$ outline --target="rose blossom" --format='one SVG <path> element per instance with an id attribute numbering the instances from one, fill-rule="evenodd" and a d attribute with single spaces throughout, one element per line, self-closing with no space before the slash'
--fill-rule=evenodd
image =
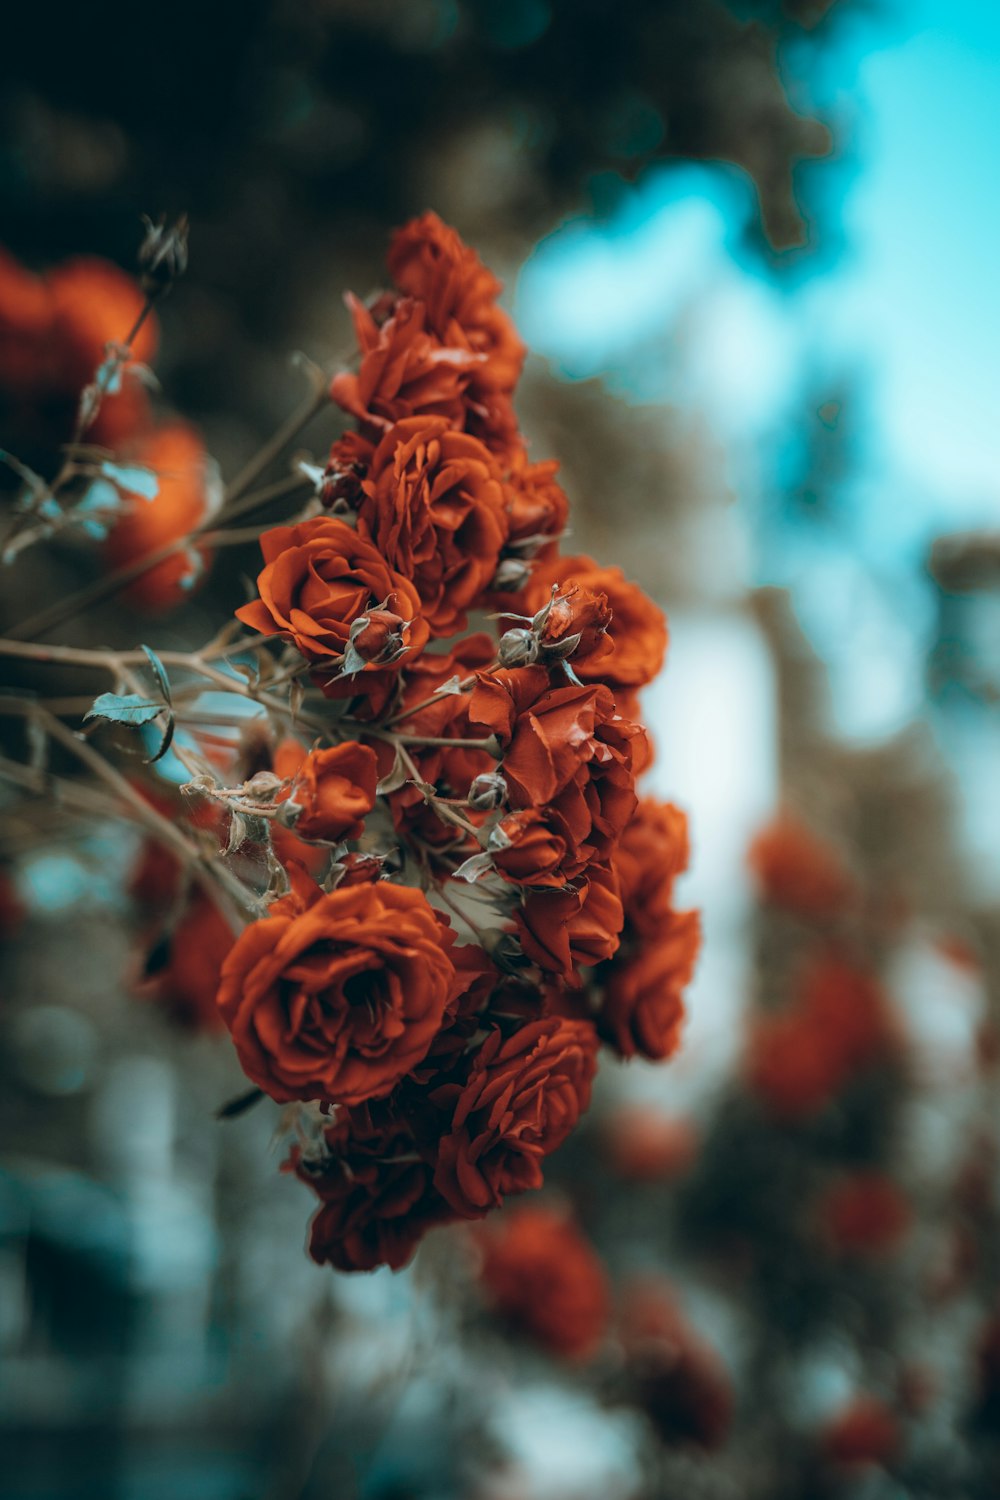
<path id="1" fill-rule="evenodd" d="M 363 676 L 383 664 L 397 668 L 402 659 L 415 655 L 428 639 L 428 628 L 421 615 L 420 600 L 411 582 L 389 568 L 372 543 L 337 518 L 321 516 L 290 526 L 277 526 L 259 538 L 266 565 L 257 580 L 260 597 L 236 611 L 237 618 L 255 630 L 291 641 L 308 661 L 330 668 L 332 673 L 342 665 L 351 642 L 351 627 L 371 609 L 390 609 L 397 618 L 401 650 L 387 663 L 369 660 L 351 677 L 354 692 L 364 692 Z"/>
<path id="2" fill-rule="evenodd" d="M 606 683 L 613 690 L 644 687 L 662 670 L 667 646 L 667 629 L 664 614 L 637 584 L 630 582 L 619 567 L 603 567 L 584 555 L 572 557 L 557 557 L 536 566 L 517 612 L 532 615 L 551 597 L 552 585 L 559 585 L 561 591 L 575 585 L 587 597 L 604 596 L 610 613 L 606 637 L 595 642 L 597 649 L 579 649 L 572 659 L 574 671 L 582 681 Z"/>
<path id="3" fill-rule="evenodd" d="M 343 887 L 324 895 L 317 886 L 276 903 L 269 917 L 251 924 L 238 939 L 223 968 L 218 1003 L 247 1076 L 277 1101 L 320 1099 L 351 1105 L 387 1094 L 426 1055 L 441 1024 L 456 979 L 449 951 L 455 935 L 418 890 L 382 882 Z"/>
<path id="4" fill-rule="evenodd" d="M 496 1225 L 481 1228 L 477 1237 L 483 1259 L 480 1278 L 488 1298 L 495 1309 L 549 1352 L 570 1360 L 585 1360 L 595 1353 L 608 1328 L 610 1310 L 610 1289 L 603 1263 L 574 1222 L 566 1214 L 549 1207 L 521 1206 L 505 1212 Z"/>
<path id="5" fill-rule="evenodd" d="M 509 1195 L 542 1186 L 541 1160 L 564 1142 L 589 1104 L 591 1087 L 596 1068 L 597 1039 L 591 1024 L 555 1017 L 528 1023 L 505 1039 L 499 1030 L 491 1032 L 474 1057 L 464 1083 L 443 1086 L 433 1095 L 436 1104 L 453 1107 L 450 1128 L 440 1141 L 434 1182 L 441 1194 L 461 1216 L 479 1218 Z"/>
<path id="6" fill-rule="evenodd" d="M 353 741 L 306 753 L 296 740 L 285 740 L 277 749 L 274 759 L 275 775 L 293 780 L 289 795 L 301 810 L 293 823 L 297 837 L 335 842 L 341 839 L 356 839 L 363 833 L 365 817 L 375 806 L 378 775 L 376 753 L 369 747 Z"/>
<path id="7" fill-rule="evenodd" d="M 465 610 L 478 604 L 495 574 L 506 532 L 506 497 L 492 456 L 477 438 L 451 429 L 439 418 L 414 417 L 395 424 L 370 453 L 355 502 L 359 533 L 370 538 L 387 564 L 413 582 L 421 599 L 425 617 L 435 635 L 450 635 L 466 626 Z M 360 464 L 356 442 L 350 446 L 350 462 Z M 330 458 L 335 468 L 340 462 L 336 444 Z"/>
<path id="8" fill-rule="evenodd" d="M 296 1152 L 288 1166 L 319 1195 L 322 1204 L 311 1224 L 309 1250 L 314 1261 L 345 1271 L 370 1270 L 383 1264 L 397 1270 L 410 1259 L 425 1231 L 456 1216 L 432 1186 L 432 1169 L 418 1154 L 414 1137 L 406 1123 L 386 1110 L 363 1106 L 339 1112 L 337 1120 L 325 1129 L 322 1155 L 312 1160 Z"/>

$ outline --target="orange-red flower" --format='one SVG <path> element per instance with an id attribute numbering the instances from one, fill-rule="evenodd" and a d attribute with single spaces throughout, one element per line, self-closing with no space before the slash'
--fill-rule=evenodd
<path id="1" fill-rule="evenodd" d="M 450 427 L 461 429 L 465 423 L 466 393 L 472 372 L 484 359 L 466 347 L 447 347 L 426 330 L 424 305 L 409 299 L 401 299 L 380 326 L 365 305 L 350 294 L 347 299 L 361 356 L 358 373 L 342 372 L 333 379 L 330 391 L 333 400 L 358 420 L 365 434 L 375 440 L 397 421 L 416 415 L 443 417 Z"/>
<path id="2" fill-rule="evenodd" d="M 504 749 L 502 768 L 512 809 L 539 809 L 555 838 L 562 840 L 565 851 L 559 870 L 562 884 L 578 878 L 593 864 L 606 862 L 636 805 L 633 766 L 634 744 L 643 731 L 617 714 L 611 693 L 601 686 L 551 685 L 549 673 L 540 666 L 480 673 L 470 704 L 470 718 L 495 733 Z"/>
<path id="3" fill-rule="evenodd" d="M 553 555 L 559 538 L 566 528 L 569 520 L 569 500 L 556 478 L 560 466 L 553 460 L 530 463 L 524 445 L 518 445 L 510 456 L 507 479 L 508 526 L 509 534 L 508 549 L 515 557 L 545 559 Z"/>
<path id="4" fill-rule="evenodd" d="M 293 1156 L 290 1167 L 315 1190 L 323 1203 L 311 1223 L 309 1250 L 314 1261 L 345 1271 L 370 1270 L 382 1264 L 398 1270 L 409 1260 L 426 1229 L 455 1217 L 432 1185 L 432 1168 L 421 1158 L 409 1127 L 393 1114 L 364 1106 L 341 1111 L 324 1133 L 322 1153 L 315 1157 Z"/>
<path id="5" fill-rule="evenodd" d="M 455 936 L 418 890 L 382 882 L 287 898 L 272 907 L 272 915 L 247 927 L 224 965 L 217 1001 L 247 1076 L 278 1101 L 318 1099 L 351 1105 L 382 1096 L 424 1058 L 441 1024 L 456 979 L 449 950 Z"/>
<path id="6" fill-rule="evenodd" d="M 689 1323 L 668 1284 L 655 1278 L 642 1278 L 632 1283 L 626 1291 L 621 1312 L 621 1333 L 626 1359 L 626 1375 L 639 1406 L 645 1411 L 662 1441 L 670 1445 L 691 1443 L 709 1450 L 723 1443 L 732 1421 L 734 1402 L 730 1376 L 715 1352 Z"/>
<path id="7" fill-rule="evenodd" d="M 675 879 L 687 868 L 690 853 L 687 816 L 676 806 L 649 798 L 642 798 L 620 837 L 615 856 L 615 865 L 620 881 L 621 896 L 629 931 L 637 937 L 653 939 L 657 936 L 670 912 Z"/>
<path id="8" fill-rule="evenodd" d="M 389 567 L 371 542 L 338 519 L 321 516 L 290 526 L 278 526 L 262 534 L 260 541 L 266 565 L 257 580 L 260 597 L 235 612 L 242 622 L 266 635 L 278 635 L 294 644 L 308 661 L 330 669 L 331 681 L 346 668 L 351 689 L 360 694 L 366 691 L 365 677 L 370 673 L 383 685 L 385 668 L 398 669 L 403 659 L 417 654 L 429 637 L 414 584 Z M 388 650 L 380 632 L 378 653 L 351 659 L 349 646 L 357 650 L 358 638 L 370 623 L 369 611 L 391 612 L 396 622 Z"/>
<path id="9" fill-rule="evenodd" d="M 393 235 L 387 258 L 388 269 L 403 295 L 419 299 L 426 307 L 427 325 L 446 345 L 466 346 L 483 358 L 474 375 L 476 385 L 488 391 L 511 392 L 520 376 L 526 351 L 509 316 L 496 305 L 502 285 L 453 229 L 429 211 L 406 224 Z"/>
<path id="10" fill-rule="evenodd" d="M 897 1044 L 897 1031 L 885 995 L 874 976 L 837 956 L 824 956 L 811 963 L 802 978 L 794 1004 L 782 1011 L 757 1014 L 751 1025 L 746 1073 L 751 1088 L 777 1117 L 794 1121 L 820 1113 L 862 1069 L 892 1054 Z"/>
<path id="11" fill-rule="evenodd" d="M 478 604 L 493 578 L 506 534 L 506 500 L 492 456 L 476 437 L 451 430 L 442 419 L 417 417 L 396 423 L 373 450 L 359 483 L 356 503 L 359 533 L 369 537 L 390 567 L 412 581 L 422 601 L 423 612 L 434 635 L 452 635 L 466 626 L 466 611 Z M 350 444 L 351 463 L 358 464 L 357 444 Z M 338 461 L 336 444 L 330 460 L 336 468 Z"/>
<path id="12" fill-rule="evenodd" d="M 827 1425 L 822 1434 L 821 1441 L 826 1454 L 835 1464 L 846 1467 L 888 1464 L 897 1454 L 901 1444 L 901 1434 L 898 1419 L 882 1400 L 874 1396 L 859 1395 Z"/>
<path id="13" fill-rule="evenodd" d="M 105 559 L 110 568 L 122 568 L 188 536 L 205 518 L 209 504 L 209 459 L 199 434 L 187 424 L 173 423 L 152 433 L 130 452 L 130 463 L 156 471 L 159 489 L 151 501 L 134 494 L 110 530 L 104 545 Z M 193 541 L 145 571 L 123 590 L 123 597 L 134 607 L 154 614 L 178 605 L 204 578 L 211 553 Z"/>
<path id="14" fill-rule="evenodd" d="M 490 1304 L 508 1321 L 554 1355 L 571 1360 L 586 1360 L 595 1353 L 607 1331 L 610 1312 L 610 1295 L 607 1275 L 601 1260 L 573 1220 L 564 1213 L 549 1207 L 520 1206 L 504 1213 L 496 1224 L 480 1229 L 478 1239 L 482 1257 L 480 1280 Z"/>
<path id="15" fill-rule="evenodd" d="M 112 263 L 93 256 L 71 259 L 40 276 L 28 271 L 0 247 L 0 391 L 21 408 L 52 402 L 60 407 L 62 425 L 70 431 L 78 399 L 84 387 L 93 381 L 104 359 L 107 343 L 123 344 L 145 301 L 135 281 Z M 90 440 L 113 448 L 142 431 L 150 423 L 149 403 L 144 387 L 127 368 L 119 389 L 109 388 L 87 433 Z M 133 361 L 149 362 L 157 345 L 156 319 L 148 315 L 131 348 Z"/>
<path id="16" fill-rule="evenodd" d="M 231 928 L 210 899 L 200 891 L 193 894 L 184 913 L 166 940 L 165 962 L 150 976 L 152 996 L 182 1024 L 197 1030 L 214 1031 L 223 1029 L 216 998 L 222 967 L 236 940 Z"/>
<path id="17" fill-rule="evenodd" d="M 296 740 L 285 740 L 277 749 L 274 759 L 275 775 L 292 780 L 290 796 L 301 809 L 293 825 L 297 837 L 335 842 L 342 839 L 356 839 L 362 835 L 365 817 L 374 809 L 378 776 L 376 755 L 370 747 L 351 741 L 306 753 Z"/>
<path id="18" fill-rule="evenodd" d="M 637 950 L 623 957 L 620 949 L 602 977 L 602 998 L 596 1018 L 599 1032 L 625 1058 L 638 1054 L 656 1060 L 665 1060 L 678 1049 L 685 1013 L 683 994 L 693 975 L 701 940 L 699 912 L 670 912 L 657 936 L 643 939 Z"/>
<path id="19" fill-rule="evenodd" d="M 830 1244 L 839 1251 L 860 1254 L 879 1254 L 895 1250 L 905 1236 L 912 1222 L 912 1209 L 896 1184 L 879 1172 L 868 1171 L 855 1173 L 832 1185 L 822 1198 L 819 1207 L 820 1224 Z"/>
<path id="20" fill-rule="evenodd" d="M 854 893 L 853 881 L 838 851 L 818 836 L 793 814 L 784 812 L 756 835 L 748 852 L 748 862 L 762 899 L 772 904 L 805 917 L 821 917 L 833 915 L 842 910 Z"/>
<path id="21" fill-rule="evenodd" d="M 612 1166 L 621 1177 L 635 1181 L 655 1181 L 673 1178 L 687 1171 L 695 1161 L 698 1149 L 698 1137 L 694 1124 L 688 1118 L 668 1116 L 653 1108 L 637 1105 L 619 1107 L 606 1124 L 606 1145 Z"/>
<path id="22" fill-rule="evenodd" d="M 586 634 L 571 659 L 574 672 L 582 681 L 607 683 L 613 690 L 644 687 L 662 670 L 667 646 L 667 629 L 664 614 L 639 586 L 627 580 L 619 567 L 601 567 L 587 556 L 557 557 L 537 565 L 521 598 L 520 613 L 533 614 L 551 598 L 553 584 L 568 603 L 560 605 L 557 623 L 562 613 L 570 611 L 575 598 L 578 613 L 583 609 L 595 613 L 590 601 L 603 598 L 607 618 L 604 631 Z M 567 622 L 567 632 L 581 627 Z"/>
<path id="23" fill-rule="evenodd" d="M 531 891 L 527 895 L 520 910 L 515 914 L 518 934 L 525 954 L 546 973 L 573 980 L 576 966 L 591 967 L 611 958 L 618 947 L 624 919 L 616 873 L 608 865 L 592 864 L 585 875 L 569 889 Z"/>
<path id="24" fill-rule="evenodd" d="M 563 1143 L 589 1105 L 591 1086 L 596 1069 L 597 1038 L 592 1027 L 586 1022 L 552 1018 L 526 1024 L 505 1039 L 500 1030 L 492 1031 L 476 1054 L 464 1082 L 444 1086 L 434 1094 L 438 1106 L 453 1106 L 450 1127 L 439 1143 L 435 1184 L 442 1196 L 464 1217 L 479 1218 L 509 1195 L 542 1186 L 542 1159 Z"/>

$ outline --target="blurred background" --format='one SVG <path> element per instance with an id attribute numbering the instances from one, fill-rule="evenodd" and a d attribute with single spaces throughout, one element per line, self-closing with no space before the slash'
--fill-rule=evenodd
<path id="1" fill-rule="evenodd" d="M 997 1095 L 1000 1024 L 1000 526 L 996 423 L 1000 234 L 995 158 L 1000 92 L 1000 11 L 981 0 L 249 0 L 154 9 L 110 0 L 100 7 L 26 7 L 5 22 L 0 148 L 0 236 L 10 257 L 33 273 L 96 255 L 133 272 L 141 213 L 190 214 L 191 269 L 160 309 L 159 404 L 195 424 L 224 475 L 232 475 L 303 394 L 293 352 L 327 365 L 350 341 L 342 290 L 375 291 L 390 228 L 432 207 L 496 268 L 531 356 L 517 402 L 534 458 L 558 457 L 574 508 L 571 548 L 619 564 L 667 608 L 672 638 L 666 673 L 644 700 L 660 754 L 648 787 L 690 812 L 694 857 L 682 893 L 704 912 L 705 940 L 681 1056 L 666 1066 L 605 1064 L 593 1111 L 553 1164 L 543 1202 L 573 1243 L 539 1227 L 551 1265 L 517 1262 L 502 1289 L 503 1234 L 490 1253 L 455 1232 L 434 1233 L 409 1271 L 346 1278 L 314 1266 L 304 1252 L 306 1193 L 278 1170 L 266 1107 L 220 1123 L 213 1112 L 242 1086 L 231 1048 L 138 984 L 149 936 L 138 837 L 0 789 L 0 1386 L 0 1493 L 12 1500 L 571 1500 L 993 1497 L 1000 1493 L 1000 1216 Z M 209 637 L 254 565 L 250 546 L 227 549 L 194 599 L 153 624 L 112 600 L 48 640 L 186 648 Z M 23 551 L 0 588 L 2 628 L 99 574 L 102 559 L 84 537 Z M 60 438 L 58 402 L 28 411 L 12 377 L 0 394 L 3 448 L 41 466 Z M 564 1333 L 589 1285 L 600 1335 L 585 1355 L 527 1312 L 516 1291 L 537 1274 Z M 328 414 L 302 440 L 320 463 L 338 426 Z"/>

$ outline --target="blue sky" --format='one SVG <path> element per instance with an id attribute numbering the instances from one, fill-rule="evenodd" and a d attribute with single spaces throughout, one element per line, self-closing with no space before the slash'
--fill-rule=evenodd
<path id="1" fill-rule="evenodd" d="M 633 397 L 676 401 L 706 410 L 722 436 L 746 437 L 769 429 L 794 395 L 803 372 L 843 370 L 863 380 L 865 407 L 862 480 L 884 501 L 868 501 L 861 543 L 878 556 L 911 551 L 935 531 L 1000 518 L 1000 468 L 995 410 L 1000 393 L 1000 183 L 996 147 L 1000 117 L 1000 5 L 976 0 L 908 0 L 905 10 L 852 21 L 842 32 L 826 77 L 832 107 L 846 107 L 856 165 L 841 205 L 829 205 L 842 222 L 844 243 L 839 257 L 784 290 L 771 283 L 741 246 L 741 232 L 753 210 L 750 186 L 734 169 L 698 165 L 651 169 L 610 223 L 571 221 L 542 243 L 520 275 L 517 313 L 528 340 L 570 375 L 604 374 Z M 785 58 L 786 73 L 794 80 L 795 54 Z M 838 195 L 844 183 L 834 166 L 831 181 Z"/>

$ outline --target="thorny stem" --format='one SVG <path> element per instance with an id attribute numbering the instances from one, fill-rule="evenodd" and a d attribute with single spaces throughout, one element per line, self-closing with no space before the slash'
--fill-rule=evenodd
<path id="1" fill-rule="evenodd" d="M 222 521 L 231 520 L 269 501 L 308 487 L 308 481 L 296 475 L 244 497 L 234 506 L 226 506 L 217 514 L 207 518 L 190 532 L 97 579 L 76 593 L 12 627 L 11 639 L 29 639 L 45 633 L 114 594 L 164 561 L 174 556 L 199 537 L 203 537 L 207 546 Z"/>

